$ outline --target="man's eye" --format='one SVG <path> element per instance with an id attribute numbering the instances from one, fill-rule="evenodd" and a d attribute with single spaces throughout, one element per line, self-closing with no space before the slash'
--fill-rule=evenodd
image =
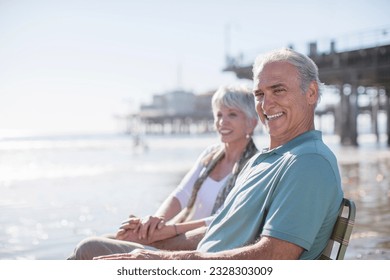
<path id="1" fill-rule="evenodd" d="M 262 93 L 256 93 L 255 96 L 256 100 L 262 100 L 264 96 L 264 94 Z"/>
<path id="2" fill-rule="evenodd" d="M 274 94 L 275 92 L 276 94 L 284 92 L 284 89 L 282 88 L 278 88 L 274 90 Z"/>

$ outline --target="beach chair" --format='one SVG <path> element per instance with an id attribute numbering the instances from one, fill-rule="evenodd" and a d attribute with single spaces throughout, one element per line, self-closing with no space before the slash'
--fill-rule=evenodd
<path id="1" fill-rule="evenodd" d="M 322 253 L 319 259 L 322 260 L 343 260 L 348 246 L 355 219 L 356 209 L 354 202 L 352 200 L 344 198 L 341 204 L 339 212 L 338 217 L 334 226 L 332 234 L 328 243 L 326 247 Z"/>

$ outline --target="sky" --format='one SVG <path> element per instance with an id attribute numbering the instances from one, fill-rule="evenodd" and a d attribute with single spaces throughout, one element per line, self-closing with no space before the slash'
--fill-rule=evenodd
<path id="1" fill-rule="evenodd" d="M 123 126 L 116 116 L 136 111 L 141 103 L 150 103 L 153 95 L 180 88 L 199 94 L 215 89 L 222 85 L 249 81 L 237 80 L 233 73 L 222 71 L 226 65 L 226 55 L 235 56 L 243 55 L 245 61 L 251 63 L 257 54 L 276 48 L 292 45 L 299 51 L 306 53 L 308 43 L 314 41 L 326 45 L 333 38 L 343 38 L 345 43 L 357 37 L 360 43 L 367 39 L 362 34 L 390 26 L 390 0 L 321 1 L 311 0 L 294 1 L 284 0 L 195 0 L 191 1 L 175 0 L 65 0 L 0 0 L 0 138 L 21 135 L 81 134 L 108 132 L 120 132 Z"/>

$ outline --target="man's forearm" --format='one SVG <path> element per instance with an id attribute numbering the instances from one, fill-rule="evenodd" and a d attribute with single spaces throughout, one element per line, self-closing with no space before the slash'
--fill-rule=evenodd
<path id="1" fill-rule="evenodd" d="M 202 227 L 187 232 L 171 238 L 155 242 L 149 245 L 162 250 L 176 251 L 185 250 L 194 250 L 196 249 L 198 244 L 203 237 L 207 229 L 206 227 Z"/>
<path id="2" fill-rule="evenodd" d="M 194 260 L 261 260 L 275 260 L 298 259 L 303 250 L 301 247 L 283 240 L 267 237 L 262 237 L 258 242 L 247 246 L 229 250 L 213 253 L 194 251 L 163 252 L 162 251 L 160 257 L 163 259 L 171 259 Z"/>

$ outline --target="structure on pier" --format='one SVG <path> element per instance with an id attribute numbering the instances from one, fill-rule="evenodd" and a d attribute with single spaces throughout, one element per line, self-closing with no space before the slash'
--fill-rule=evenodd
<path id="1" fill-rule="evenodd" d="M 374 130 L 377 134 L 377 118 L 379 110 L 385 111 L 387 118 L 387 140 L 389 147 L 390 145 L 390 45 L 388 44 L 368 48 L 339 52 L 336 51 L 334 42 L 332 41 L 329 53 L 318 53 L 316 43 L 311 43 L 309 49 L 309 55 L 317 65 L 319 69 L 320 80 L 327 85 L 332 85 L 339 89 L 340 97 L 340 103 L 335 107 L 326 108 L 326 112 L 318 112 L 318 114 L 333 113 L 336 121 L 336 131 L 340 136 L 341 143 L 349 145 L 358 145 L 357 120 L 359 112 L 368 110 L 371 114 Z M 252 79 L 252 65 L 244 65 L 230 64 L 223 70 L 234 72 L 238 78 L 245 79 Z M 368 94 L 370 91 L 373 95 L 372 101 L 369 106 L 361 107 L 358 103 L 358 96 L 364 94 Z"/>
<path id="2" fill-rule="evenodd" d="M 128 133 L 136 134 L 140 133 L 153 134 L 202 133 L 211 131 L 213 126 L 213 117 L 211 107 L 211 99 L 214 92 L 209 92 L 199 95 L 195 95 L 194 93 L 182 90 L 175 90 L 160 94 L 154 95 L 151 103 L 141 105 L 139 112 L 128 117 Z"/>

